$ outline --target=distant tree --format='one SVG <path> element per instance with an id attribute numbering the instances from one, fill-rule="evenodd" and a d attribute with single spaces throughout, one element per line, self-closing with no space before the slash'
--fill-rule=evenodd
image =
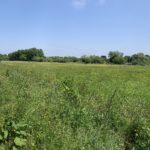
<path id="1" fill-rule="evenodd" d="M 53 59 L 50 57 L 46 57 L 45 60 L 47 62 L 53 62 Z"/>
<path id="2" fill-rule="evenodd" d="M 8 60 L 8 55 L 4 54 L 0 54 L 0 61 L 4 60 L 4 61 Z"/>
<path id="3" fill-rule="evenodd" d="M 131 62 L 131 56 L 124 56 L 124 60 L 126 64 L 130 64 Z"/>
<path id="4" fill-rule="evenodd" d="M 105 59 L 99 56 L 94 55 L 86 56 L 88 55 L 83 55 L 80 59 L 82 63 L 89 64 L 87 63 L 96 64 L 101 64 L 106 63 Z"/>
<path id="5" fill-rule="evenodd" d="M 58 62 L 62 63 L 73 62 L 78 62 L 79 60 L 79 58 L 72 56 L 67 56 L 63 57 L 57 56 L 50 56 L 52 57 L 48 57 L 47 56 L 46 61 L 51 62 Z"/>
<path id="6" fill-rule="evenodd" d="M 131 56 L 131 63 L 134 65 L 149 65 L 150 63 L 150 59 L 149 55 L 144 55 L 144 53 L 138 53 Z"/>
<path id="7" fill-rule="evenodd" d="M 64 63 L 68 61 L 63 58 L 65 57 L 55 56 L 51 56 L 53 57 L 48 57 L 48 60 L 51 62 L 55 62 Z"/>
<path id="8" fill-rule="evenodd" d="M 63 58 L 66 60 L 64 61 L 69 62 L 78 62 L 78 58 L 73 56 L 68 56 Z"/>
<path id="9" fill-rule="evenodd" d="M 31 49 L 19 50 L 9 54 L 9 56 L 8 54 L 9 60 L 25 61 L 33 61 L 33 58 L 35 62 L 35 57 L 37 57 L 44 58 L 44 54 L 42 49 L 30 48 Z"/>
<path id="10" fill-rule="evenodd" d="M 150 55 L 146 55 L 148 54 L 144 55 L 148 58 L 150 58 Z"/>
<path id="11" fill-rule="evenodd" d="M 91 63 L 91 58 L 89 56 L 85 55 L 83 55 L 83 57 L 82 55 L 80 59 L 81 61 L 81 62 L 86 64 Z"/>
<path id="12" fill-rule="evenodd" d="M 142 53 L 135 54 L 131 56 L 123 56 L 123 53 L 122 53 L 118 51 L 110 51 L 107 58 L 107 56 L 88 55 L 84 55 L 79 58 L 78 57 L 70 56 L 61 57 L 63 56 L 57 56 L 45 57 L 42 49 L 32 48 L 29 49 L 25 49 L 16 51 L 11 53 L 7 55 L 4 55 L 0 54 L 0 62 L 1 60 L 24 61 L 31 61 L 44 62 L 42 61 L 53 62 L 63 63 L 74 62 L 78 62 L 88 64 L 102 64 L 106 63 L 117 64 L 124 64 L 143 65 L 150 65 L 150 56 Z"/>
<path id="13" fill-rule="evenodd" d="M 101 58 L 103 59 L 104 63 L 107 63 L 108 62 L 107 57 L 108 56 L 102 55 Z"/>
<path id="14" fill-rule="evenodd" d="M 21 54 L 19 58 L 19 60 L 23 61 L 27 61 L 27 56 L 25 54 Z"/>
<path id="15" fill-rule="evenodd" d="M 91 60 L 91 63 L 94 64 L 103 64 L 104 63 L 104 59 L 102 57 L 94 55 L 90 55 L 92 56 L 89 56 Z"/>
<path id="16" fill-rule="evenodd" d="M 108 55 L 109 59 L 109 62 L 115 64 L 124 64 L 125 60 L 124 61 L 123 53 L 122 53 L 118 51 L 110 51 Z"/>
<path id="17" fill-rule="evenodd" d="M 34 56 L 32 59 L 32 61 L 41 62 L 45 61 L 45 58 L 44 57 Z"/>
<path id="18" fill-rule="evenodd" d="M 2 55 L 0 53 L 0 61 L 2 61 Z"/>

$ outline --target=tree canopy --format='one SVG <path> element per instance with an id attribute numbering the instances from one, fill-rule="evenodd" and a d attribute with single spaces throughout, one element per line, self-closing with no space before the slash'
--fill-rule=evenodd
<path id="1" fill-rule="evenodd" d="M 4 60 L 8 60 L 8 55 L 4 54 L 0 54 L 0 61 Z"/>
<path id="2" fill-rule="evenodd" d="M 80 57 L 70 56 L 55 56 L 45 57 L 42 49 L 32 48 L 28 49 L 19 50 L 15 51 L 7 55 L 5 54 L 0 54 L 0 61 L 4 60 L 17 61 L 33 61 L 40 62 L 44 61 L 51 62 L 65 63 L 72 62 L 74 63 L 75 62 L 89 64 L 119 64 L 138 65 L 150 65 L 150 55 L 145 55 L 144 53 L 140 53 L 134 54 L 130 56 L 123 56 L 125 55 L 121 52 L 117 51 L 111 51 L 108 53 L 108 57 L 103 55 L 104 56 L 90 55 L 84 55 Z"/>
<path id="3" fill-rule="evenodd" d="M 123 53 L 122 53 L 118 51 L 110 51 L 108 55 L 109 59 L 109 62 L 115 64 L 124 64 L 125 60 L 123 56 Z"/>
<path id="4" fill-rule="evenodd" d="M 9 54 L 8 57 L 9 55 L 9 60 L 16 61 L 29 61 L 40 60 L 44 58 L 44 53 L 42 49 L 30 48 L 31 49 L 19 50 Z"/>

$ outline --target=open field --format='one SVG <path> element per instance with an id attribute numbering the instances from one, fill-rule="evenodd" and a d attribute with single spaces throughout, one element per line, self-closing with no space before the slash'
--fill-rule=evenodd
<path id="1" fill-rule="evenodd" d="M 0 149 L 12 149 L 41 150 L 128 150 L 132 149 L 139 150 L 150 150 L 150 67 L 138 66 L 128 66 L 95 65 L 73 64 L 45 63 L 19 62 L 0 62 Z"/>

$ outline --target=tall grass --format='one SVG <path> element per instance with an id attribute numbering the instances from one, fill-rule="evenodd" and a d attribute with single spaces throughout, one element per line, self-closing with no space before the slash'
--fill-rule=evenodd
<path id="1" fill-rule="evenodd" d="M 150 148 L 150 93 L 150 67 L 130 66 L 114 66 L 71 64 L 43 63 L 1 62 L 0 65 L 0 149 L 14 149 L 59 150 L 121 150 L 125 149 L 126 150 L 134 149 L 141 150 L 149 150 Z"/>

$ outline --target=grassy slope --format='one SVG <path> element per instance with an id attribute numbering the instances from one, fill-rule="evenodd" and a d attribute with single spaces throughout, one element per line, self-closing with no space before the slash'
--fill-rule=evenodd
<path id="1" fill-rule="evenodd" d="M 27 145 L 23 148 L 28 149 L 64 149 L 68 150 L 73 149 L 87 149 L 91 150 L 106 149 L 115 149 L 113 150 L 122 149 L 141 148 L 138 142 L 142 143 L 145 136 L 147 140 L 147 131 L 149 130 L 150 98 L 150 67 L 130 66 L 89 65 L 73 64 L 35 63 L 13 62 L 0 62 L 0 117 L 1 121 L 0 128 L 5 125 L 4 119 L 12 120 L 17 123 L 22 122 L 26 123 L 31 128 L 27 129 L 31 136 L 27 137 Z M 133 133 L 132 130 L 136 130 L 139 124 L 141 124 L 145 127 L 140 129 L 137 133 Z M 148 144 L 146 143 L 145 147 L 147 148 Z M 137 134 L 137 138 L 133 136 Z"/>

